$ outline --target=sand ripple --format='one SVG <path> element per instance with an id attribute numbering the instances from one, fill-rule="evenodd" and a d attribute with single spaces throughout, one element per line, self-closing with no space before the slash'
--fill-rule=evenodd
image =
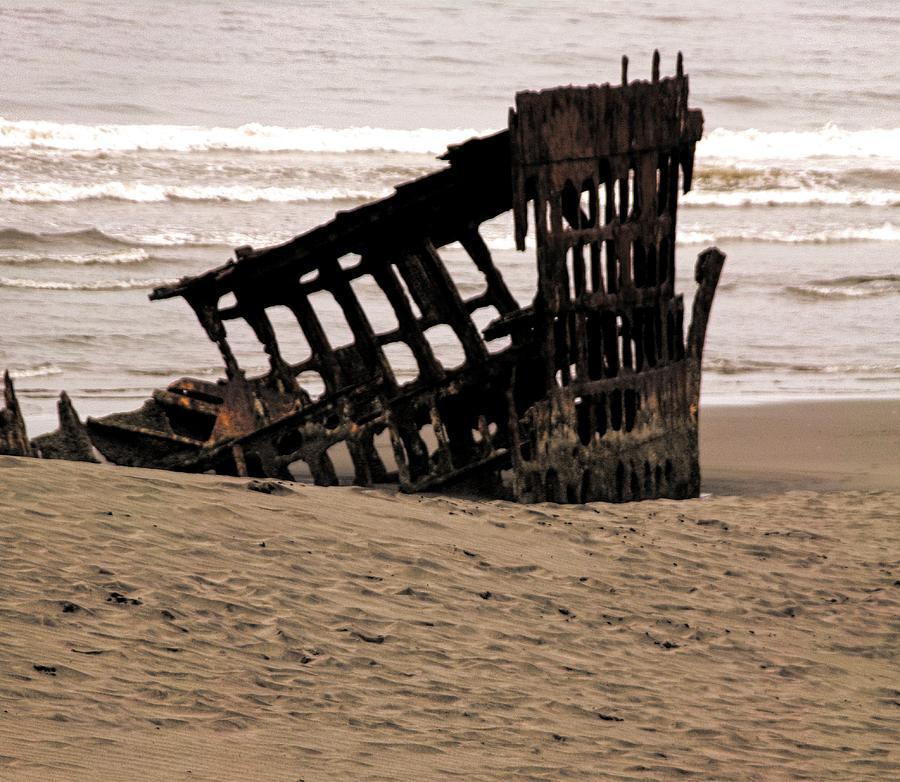
<path id="1" fill-rule="evenodd" d="M 245 481 L 0 457 L 0 779 L 39 779 L 506 780 L 615 779 L 882 780 L 900 777 L 900 682 L 897 659 L 900 637 L 900 495 L 888 493 L 810 493 L 575 508 L 484 503 L 434 496 L 399 497 L 375 490 L 301 488 L 276 495 L 247 490 Z"/>

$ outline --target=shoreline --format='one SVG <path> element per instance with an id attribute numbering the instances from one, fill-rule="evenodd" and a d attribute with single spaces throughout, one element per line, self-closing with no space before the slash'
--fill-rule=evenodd
<path id="1" fill-rule="evenodd" d="M 900 490 L 900 399 L 863 398 L 754 401 L 742 404 L 702 402 L 700 410 L 700 456 L 703 494 L 719 495 L 754 495 L 793 490 L 830 491 L 864 490 Z M 341 479 L 352 479 L 352 468 L 349 462 L 335 465 Z M 26 418 L 29 436 L 33 438 L 52 429 L 35 425 Z"/>
<path id="2" fill-rule="evenodd" d="M 793 490 L 830 491 L 900 491 L 900 400 L 855 399 L 787 402 L 744 406 L 708 405 L 700 408 L 700 448 L 702 492 L 717 495 L 744 494 L 763 494 Z"/>

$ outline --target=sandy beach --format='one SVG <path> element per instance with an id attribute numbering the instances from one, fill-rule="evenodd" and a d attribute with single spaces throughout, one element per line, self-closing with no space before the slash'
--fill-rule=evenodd
<path id="1" fill-rule="evenodd" d="M 900 680 L 897 675 L 900 603 L 900 402 L 844 402 L 703 409 L 703 453 L 706 498 L 621 505 L 535 506 L 434 495 L 404 496 L 380 489 L 314 487 L 7 457 L 0 458 L 0 778 L 14 780 L 179 780 L 610 779 L 883 780 L 900 777 Z"/>
<path id="2" fill-rule="evenodd" d="M 0 782 L 252 782 L 664 780 L 856 782 L 900 780 L 900 110 L 897 81 L 897 1 L 793 3 L 471 3 L 347 2 L 17 0 L 0 4 L 6 75 L 0 113 L 0 374 L 8 370 L 31 439 L 55 429 L 63 389 L 83 420 L 118 413 L 106 437 L 155 443 L 168 455 L 261 427 L 265 449 L 222 450 L 221 471 L 279 475 L 282 458 L 300 479 L 326 436 L 341 487 L 0 456 Z M 535 498 L 633 496 L 697 490 L 693 429 L 700 367 L 700 497 L 629 504 L 522 505 L 474 494 L 509 446 L 524 457 L 518 484 Z M 407 425 L 409 479 L 428 481 L 435 470 L 469 469 L 465 490 L 404 496 L 394 486 L 352 487 L 352 469 L 385 478 L 367 446 L 370 433 L 390 474 L 398 458 L 382 425 Z M 143 462 L 106 442 L 109 460 Z M 605 461 L 573 469 L 582 448 Z M 416 430 L 432 455 L 417 457 Z"/>

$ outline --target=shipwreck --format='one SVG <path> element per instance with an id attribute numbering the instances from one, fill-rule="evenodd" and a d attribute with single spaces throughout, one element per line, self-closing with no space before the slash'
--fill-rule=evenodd
<path id="1" fill-rule="evenodd" d="M 356 485 L 396 482 L 406 493 L 437 489 L 467 480 L 524 502 L 584 502 L 696 497 L 699 493 L 698 414 L 702 354 L 710 309 L 725 256 L 712 247 L 697 258 L 691 323 L 685 334 L 683 297 L 675 291 L 675 243 L 678 194 L 691 188 L 695 144 L 702 135 L 702 112 L 688 107 L 688 82 L 679 53 L 675 76 L 660 79 L 657 52 L 650 81 L 628 81 L 625 57 L 620 85 L 569 87 L 518 93 L 505 130 L 448 148 L 442 170 L 398 187 L 390 197 L 338 214 L 331 221 L 280 245 L 259 249 L 240 247 L 227 265 L 152 291 L 150 299 L 183 297 L 222 356 L 225 378 L 216 382 L 182 378 L 159 390 L 138 410 L 81 421 L 63 393 L 58 431 L 29 440 L 9 376 L 6 380 L 6 409 L 0 412 L 0 453 L 96 461 L 96 452 L 115 464 L 290 480 L 293 466 L 303 462 L 316 485 L 338 483 L 332 453 L 345 445 Z M 516 302 L 478 229 L 482 222 L 513 211 L 516 247 L 524 253 L 526 234 L 533 231 L 538 281 L 532 302 Z M 262 376 L 248 378 L 229 344 L 229 324 L 239 318 L 251 326 L 269 367 Z M 439 252 L 450 243 L 460 243 L 483 281 L 481 293 L 463 299 Z M 268 312 L 286 307 L 312 351 L 307 360 L 292 364 L 284 358 Z M 361 279 L 380 290 L 396 315 L 396 328 L 379 332 L 372 326 L 352 284 Z M 442 366 L 429 339 L 430 328 L 449 325 L 465 352 L 461 367 Z M 335 344 L 316 311 L 322 293 L 336 301 L 354 337 L 348 344 Z M 401 342 L 415 359 L 417 377 L 401 383 L 385 353 Z M 324 393 L 311 393 L 301 381 L 313 372 L 322 379 Z M 479 331 L 474 314 L 489 307 L 495 318 Z M 375 442 L 388 433 L 389 454 Z"/>

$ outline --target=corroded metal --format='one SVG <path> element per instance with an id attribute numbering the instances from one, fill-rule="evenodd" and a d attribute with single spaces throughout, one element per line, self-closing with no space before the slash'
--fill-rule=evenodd
<path id="1" fill-rule="evenodd" d="M 0 410 L 0 454 L 22 456 L 37 456 L 28 439 L 25 425 L 15 392 L 13 383 L 10 375 L 7 370 L 4 374 L 4 395 L 5 407 Z"/>
<path id="2" fill-rule="evenodd" d="M 60 424 L 59 428 L 54 432 L 38 436 L 31 441 L 32 446 L 36 449 L 42 458 L 92 462 L 99 462 L 94 454 L 92 445 L 86 429 L 79 417 L 66 393 L 62 391 L 57 406 L 58 416 Z"/>
<path id="3" fill-rule="evenodd" d="M 91 462 L 98 462 L 86 429 L 65 391 L 61 393 L 57 406 L 59 422 L 59 428 L 55 431 L 29 440 L 26 427 L 8 370 L 4 375 L 4 384 L 5 408 L 0 410 L 0 455 L 12 455 Z"/>
<path id="4" fill-rule="evenodd" d="M 683 300 L 674 290 L 676 221 L 679 186 L 690 188 L 695 144 L 702 134 L 702 113 L 688 109 L 688 80 L 684 75 L 660 80 L 655 56 L 652 81 L 519 93 L 510 118 L 516 246 L 524 251 L 530 202 L 536 236 L 539 289 L 535 301 L 534 340 L 544 360 L 540 399 L 514 404 L 511 449 L 516 496 L 524 500 L 585 501 L 697 496 L 699 490 L 697 435 L 700 365 L 707 315 L 724 257 L 711 249 L 698 260 L 698 284 L 693 331 L 686 345 L 683 333 Z"/>
<path id="5" fill-rule="evenodd" d="M 445 169 L 399 187 L 391 197 L 337 215 L 333 220 L 282 245 L 261 249 L 239 248 L 230 264 L 153 291 L 151 299 L 183 296 L 222 355 L 226 378 L 216 383 L 184 378 L 157 392 L 138 410 L 87 421 L 91 443 L 110 461 L 121 464 L 288 479 L 302 462 L 317 485 L 337 484 L 334 450 L 344 448 L 357 485 L 398 481 L 403 491 L 420 491 L 470 479 L 499 494 L 505 472 L 513 496 L 522 501 L 574 502 L 696 496 L 700 490 L 697 442 L 700 364 L 709 311 L 724 257 L 713 248 L 699 256 L 691 328 L 685 339 L 683 299 L 675 291 L 675 226 L 679 191 L 690 189 L 695 144 L 702 132 L 702 114 L 687 107 L 688 81 L 679 62 L 676 77 L 660 79 L 657 55 L 651 81 L 628 82 L 623 60 L 623 84 L 519 93 L 507 130 L 448 149 Z M 482 222 L 513 209 L 517 247 L 524 252 L 530 209 L 537 250 L 538 288 L 531 303 L 516 302 L 478 229 Z M 239 319 L 250 326 L 270 367 L 261 377 L 248 377 L 231 346 L 229 327 Z M 273 308 L 286 308 L 311 352 L 297 364 L 285 360 L 273 323 Z M 455 241 L 464 249 L 482 288 L 464 298 L 442 258 L 442 248 Z M 395 328 L 377 330 L 353 288 L 364 279 L 369 290 L 378 290 L 396 318 Z M 336 303 L 353 337 L 347 344 L 335 344 L 318 311 L 323 299 Z M 465 359 L 460 366 L 446 366 L 433 343 L 433 327 L 442 327 L 457 340 Z M 416 377 L 404 383 L 390 360 L 391 350 L 399 346 L 415 359 Z M 320 377 L 326 390 L 318 397 L 303 385 L 309 372 Z M 486 310 L 494 320 L 479 331 Z"/>

